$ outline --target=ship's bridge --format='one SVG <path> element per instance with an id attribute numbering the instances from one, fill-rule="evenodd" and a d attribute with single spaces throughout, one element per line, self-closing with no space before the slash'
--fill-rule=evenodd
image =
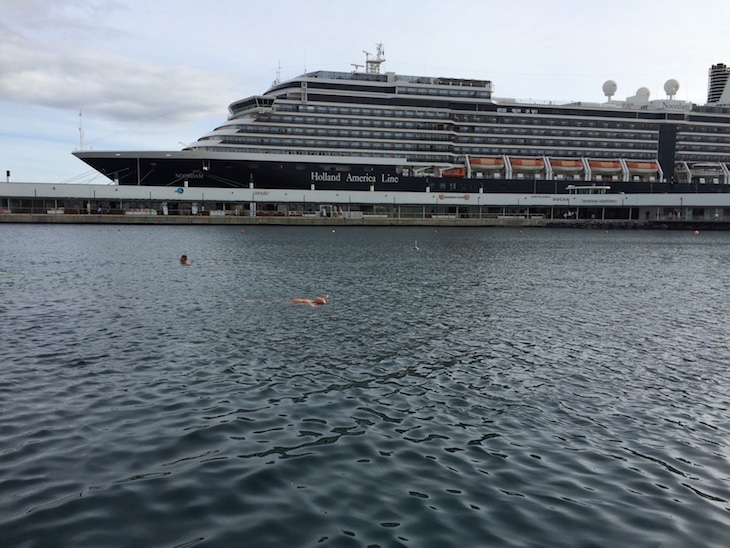
<path id="1" fill-rule="evenodd" d="M 237 117 L 247 113 L 255 113 L 262 114 L 271 111 L 275 98 L 263 96 L 254 96 L 232 103 L 229 107 L 229 118 Z"/>

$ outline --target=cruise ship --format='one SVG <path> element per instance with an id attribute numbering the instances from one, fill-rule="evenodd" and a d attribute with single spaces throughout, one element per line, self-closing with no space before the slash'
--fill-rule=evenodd
<path id="1" fill-rule="evenodd" d="M 527 102 L 495 97 L 492 81 L 446 77 L 407 76 L 380 70 L 385 60 L 382 44 L 378 44 L 376 54 L 366 54 L 365 66 L 357 65 L 352 72 L 315 71 L 273 85 L 263 94 L 232 102 L 226 122 L 181 151 L 76 151 L 75 155 L 118 185 L 164 186 L 182 189 L 187 187 L 341 191 L 410 192 L 570 194 L 593 188 L 605 193 L 728 192 L 730 185 L 730 69 L 723 64 L 714 65 L 709 72 L 708 101 L 704 106 L 676 99 L 679 83 L 671 78 L 664 86 L 667 98 L 652 100 L 646 87 L 624 100 L 613 99 L 618 85 L 609 79 L 603 86 L 606 102 Z"/>

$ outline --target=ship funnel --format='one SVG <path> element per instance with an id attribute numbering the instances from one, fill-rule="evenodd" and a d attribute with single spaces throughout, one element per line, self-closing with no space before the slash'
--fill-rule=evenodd
<path id="1" fill-rule="evenodd" d="M 11 182 L 11 174 L 9 170 L 7 170 L 6 173 L 6 182 L 9 183 Z"/>

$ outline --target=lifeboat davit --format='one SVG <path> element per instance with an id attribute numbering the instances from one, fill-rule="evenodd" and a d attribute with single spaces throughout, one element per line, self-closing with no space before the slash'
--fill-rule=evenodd
<path id="1" fill-rule="evenodd" d="M 568 172 L 570 173 L 582 171 L 584 170 L 584 166 L 582 162 L 577 160 L 551 160 L 550 164 L 554 172 Z"/>
<path id="2" fill-rule="evenodd" d="M 469 160 L 472 169 L 477 170 L 499 170 L 504 168 L 504 162 L 501 158 L 483 157 L 470 157 Z"/>
<path id="3" fill-rule="evenodd" d="M 658 165 L 654 162 L 636 162 L 634 163 L 628 163 L 627 166 L 630 172 L 630 173 L 640 175 L 650 175 L 656 173 L 658 170 Z"/>
<path id="4" fill-rule="evenodd" d="M 544 161 L 537 159 L 510 159 L 510 163 L 514 171 L 540 171 L 544 169 Z"/>
<path id="5" fill-rule="evenodd" d="M 443 177 L 460 178 L 465 177 L 466 173 L 465 168 L 452 168 L 443 171 L 442 174 Z"/>
<path id="6" fill-rule="evenodd" d="M 608 161 L 589 161 L 589 165 L 593 173 L 598 174 L 615 174 L 620 172 L 622 168 L 620 162 Z"/>

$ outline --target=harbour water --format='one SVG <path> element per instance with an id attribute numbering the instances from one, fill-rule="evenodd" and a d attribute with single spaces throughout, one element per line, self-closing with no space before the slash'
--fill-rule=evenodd
<path id="1" fill-rule="evenodd" d="M 0 546 L 727 546 L 730 536 L 730 240 L 727 233 L 479 228 L 312 227 L 0 225 L 0 414 Z M 288 301 L 327 294 L 330 302 L 318 309 Z M 178 264 L 183 252 L 193 260 L 189 267 Z"/>

